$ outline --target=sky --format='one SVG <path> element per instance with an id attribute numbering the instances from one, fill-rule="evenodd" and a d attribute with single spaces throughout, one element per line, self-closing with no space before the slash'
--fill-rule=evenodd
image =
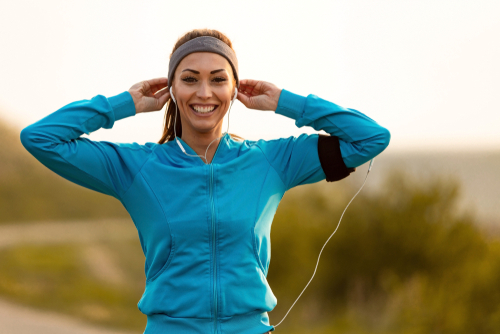
<path id="1" fill-rule="evenodd" d="M 2 3 L 0 13 L 0 118 L 22 129 L 67 104 L 99 95 L 109 97 L 126 91 L 138 81 L 168 76 L 168 58 L 177 39 L 188 31 L 197 28 L 217 29 L 230 37 L 238 57 L 240 78 L 263 80 L 300 95 L 313 94 L 342 106 L 357 109 L 391 131 L 391 141 L 387 151 L 470 150 L 500 150 L 500 1 L 454 0 L 386 1 L 355 0 L 331 1 L 204 1 L 50 0 L 38 1 L 16 0 Z M 229 131 L 248 139 L 269 139 L 317 133 L 312 127 L 298 128 L 292 119 L 274 113 L 248 109 L 236 100 L 230 114 Z M 84 137 L 115 142 L 158 142 L 162 133 L 165 107 L 160 111 L 140 114 L 117 121 L 111 129 L 101 129 Z M 222 131 L 227 129 L 227 114 Z"/>

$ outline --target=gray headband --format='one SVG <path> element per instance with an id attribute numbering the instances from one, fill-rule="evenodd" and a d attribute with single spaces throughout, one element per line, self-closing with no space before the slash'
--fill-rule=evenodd
<path id="1" fill-rule="evenodd" d="M 218 54 L 226 58 L 232 67 L 237 86 L 239 89 L 238 66 L 236 55 L 232 49 L 224 42 L 214 37 L 208 36 L 201 36 L 193 39 L 181 45 L 172 55 L 169 62 L 168 87 L 170 88 L 173 81 L 174 74 L 177 67 L 183 58 L 192 53 L 197 52 L 210 52 Z"/>

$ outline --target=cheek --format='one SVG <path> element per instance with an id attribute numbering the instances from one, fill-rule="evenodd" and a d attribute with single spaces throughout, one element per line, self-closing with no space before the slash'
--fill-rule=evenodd
<path id="1" fill-rule="evenodd" d="M 233 93 L 230 89 L 224 88 L 225 89 L 221 89 L 218 95 L 220 100 L 224 103 L 230 103 L 231 101 L 231 97 L 233 96 L 234 92 Z"/>
<path id="2" fill-rule="evenodd" d="M 182 108 L 184 112 L 185 111 L 190 111 L 185 109 L 190 107 L 188 103 L 191 97 L 191 93 L 190 95 L 189 92 L 181 92 L 183 93 L 178 93 L 178 98 L 176 97 L 177 100 L 179 104 L 179 108 Z"/>
<path id="3" fill-rule="evenodd" d="M 182 101 L 183 102 L 187 102 L 192 94 L 192 93 L 184 89 L 183 90 L 178 92 L 176 96 L 177 97 L 178 95 L 178 100 Z"/>

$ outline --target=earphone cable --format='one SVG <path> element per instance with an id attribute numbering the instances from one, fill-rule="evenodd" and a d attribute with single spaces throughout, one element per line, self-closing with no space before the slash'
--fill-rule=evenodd
<path id="1" fill-rule="evenodd" d="M 234 102 L 234 100 L 232 100 L 230 105 L 228 113 L 228 126 L 227 130 L 224 134 L 223 136 L 215 138 L 207 147 L 206 151 L 205 156 L 197 155 L 192 155 L 185 152 L 184 153 L 189 156 L 195 157 L 197 156 L 201 158 L 204 158 L 206 163 L 208 163 L 206 156 L 207 155 L 209 146 L 216 140 L 221 138 L 228 134 L 229 124 L 229 114 L 232 106 Z M 174 131 L 175 139 L 178 141 L 176 133 L 176 120 L 178 111 L 178 107 L 176 102 L 174 100 L 174 102 L 176 106 L 176 110 L 174 120 Z"/>
<path id="2" fill-rule="evenodd" d="M 301 296 L 312 280 L 316 272 L 321 254 L 324 248 L 330 239 L 335 233 L 337 230 L 339 226 L 343 216 L 347 208 L 363 187 L 366 181 L 366 180 L 371 168 L 371 163 L 367 173 L 364 181 L 362 185 L 358 191 L 353 197 L 347 205 L 342 214 L 335 230 L 334 231 L 327 240 L 323 246 L 319 254 L 315 269 L 313 274 L 311 278 L 305 287 L 292 305 L 281 321 L 276 325 L 272 325 L 273 327 L 277 327 L 286 317 L 295 304 Z"/>

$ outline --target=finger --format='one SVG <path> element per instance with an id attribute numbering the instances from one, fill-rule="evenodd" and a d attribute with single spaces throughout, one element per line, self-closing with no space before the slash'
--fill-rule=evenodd
<path id="1" fill-rule="evenodd" d="M 245 83 L 246 82 L 243 86 L 244 91 L 245 91 L 251 95 L 254 96 L 263 94 L 265 89 L 265 82 L 251 79 L 245 79 Z"/>
<path id="2" fill-rule="evenodd" d="M 151 90 L 153 94 L 162 89 L 168 86 L 168 78 L 163 78 L 157 78 L 144 81 L 149 85 Z"/>
<path id="3" fill-rule="evenodd" d="M 250 86 L 252 87 L 256 86 L 259 81 L 258 80 L 250 79 L 243 79 L 241 80 L 240 81 L 240 85 Z"/>
<path id="4" fill-rule="evenodd" d="M 155 93 L 154 96 L 155 98 L 159 98 L 165 95 L 166 94 L 170 94 L 169 90 L 166 88 L 164 88 L 160 90 Z"/>
<path id="5" fill-rule="evenodd" d="M 248 91 L 249 90 L 251 90 L 251 86 L 250 88 L 245 87 L 247 86 L 241 85 L 240 86 L 238 89 L 239 94 L 240 92 L 244 93 Z"/>
<path id="6" fill-rule="evenodd" d="M 238 100 L 242 103 L 248 108 L 249 104 L 249 96 L 245 95 L 244 93 L 242 94 L 238 93 L 237 97 L 237 101 Z"/>
<path id="7" fill-rule="evenodd" d="M 250 96 L 255 94 L 254 92 L 254 88 L 253 86 L 241 85 L 240 88 L 240 92 L 244 93 Z"/>
<path id="8" fill-rule="evenodd" d="M 238 93 L 238 97 L 239 95 L 243 95 L 249 98 L 253 96 L 251 93 L 244 91 L 239 91 Z"/>
<path id="9" fill-rule="evenodd" d="M 167 85 L 161 85 L 158 84 L 151 86 L 151 91 L 154 95 L 155 94 L 160 91 L 163 90 L 167 90 L 168 92 L 168 89 L 165 89 L 169 86 Z"/>
<path id="10" fill-rule="evenodd" d="M 170 93 L 166 90 L 158 93 L 157 95 L 160 95 L 158 99 L 160 106 L 160 110 L 164 106 L 170 97 Z"/>
<path id="11" fill-rule="evenodd" d="M 156 78 L 148 80 L 144 80 L 152 86 L 156 85 L 160 85 L 164 87 L 165 87 L 168 82 L 168 78 L 166 77 L 159 77 L 161 78 Z"/>
<path id="12" fill-rule="evenodd" d="M 255 86 L 244 84 L 240 84 L 240 89 L 245 90 L 243 91 L 247 90 L 251 90 L 254 89 Z"/>

